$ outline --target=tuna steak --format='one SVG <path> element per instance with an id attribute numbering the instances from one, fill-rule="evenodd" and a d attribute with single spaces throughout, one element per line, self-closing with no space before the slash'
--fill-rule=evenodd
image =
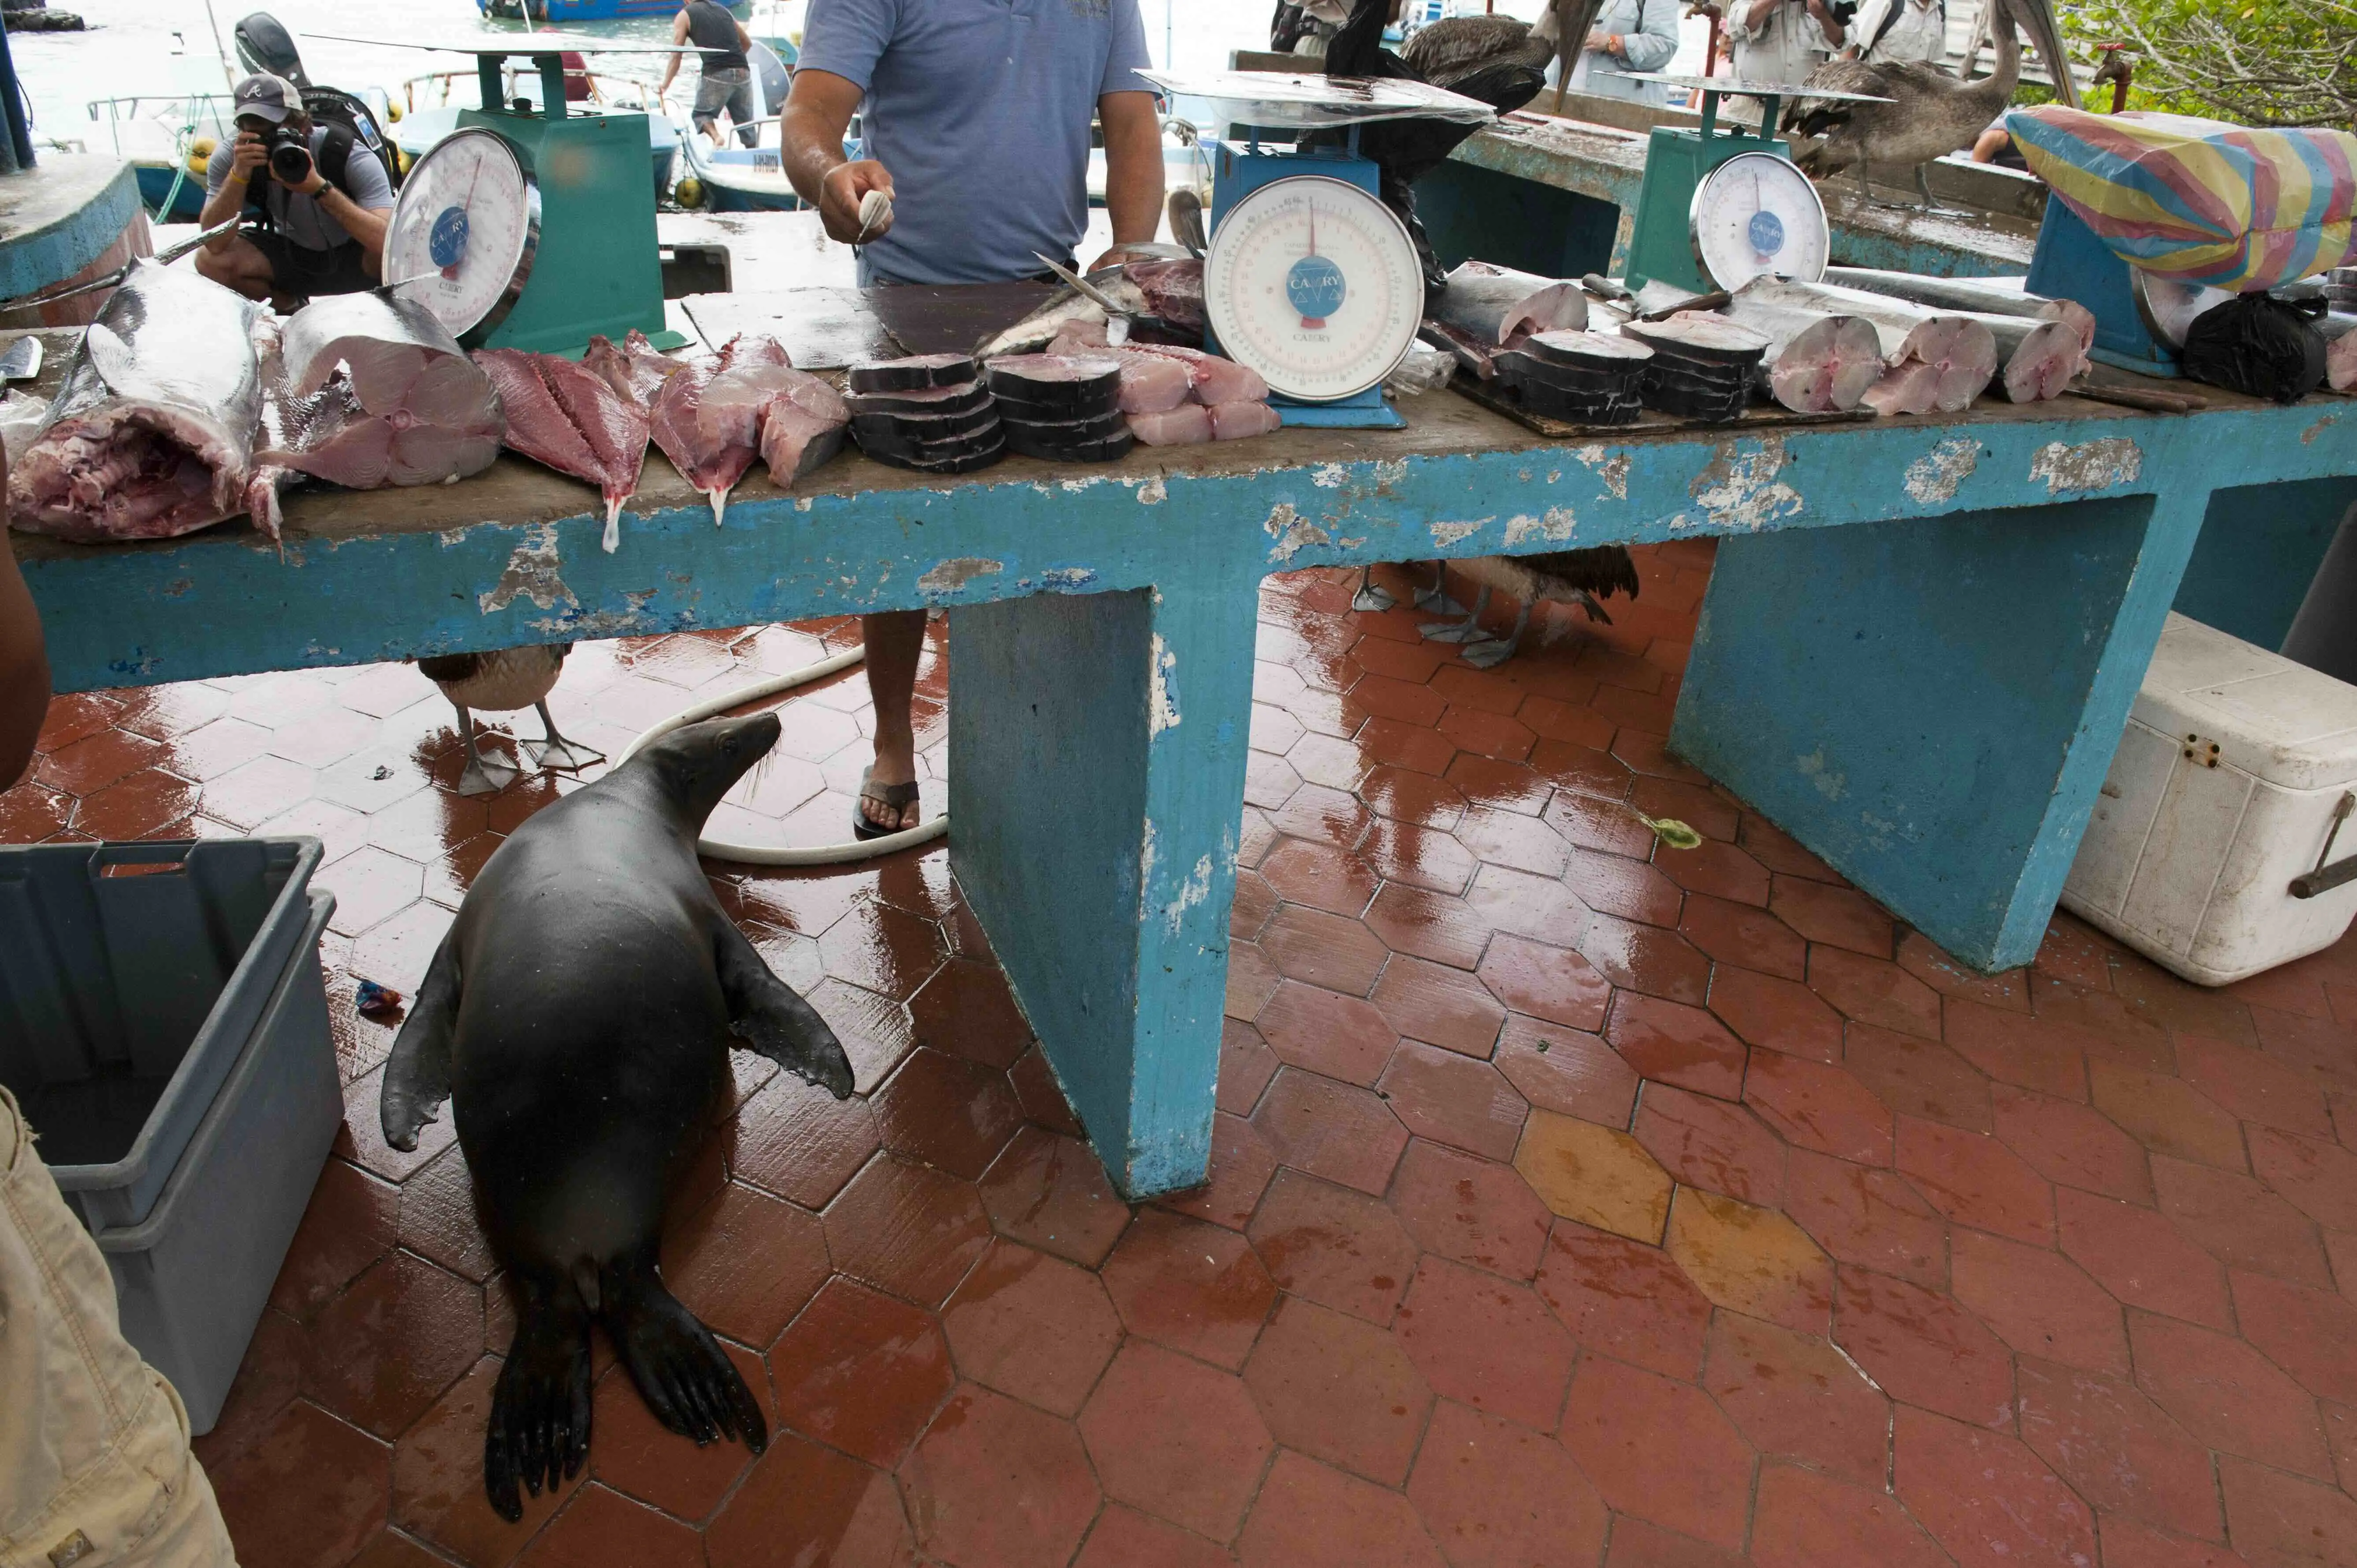
<path id="1" fill-rule="evenodd" d="M 1584 329 L 1587 323 L 1587 298 L 1579 286 L 1469 259 L 1450 273 L 1432 316 L 1475 340 L 1501 347 L 1514 347 L 1521 338 L 1535 332 Z"/>
<path id="2" fill-rule="evenodd" d="M 606 379 L 580 364 L 556 356 L 510 349 L 481 349 L 473 357 L 494 384 L 506 416 L 505 446 L 559 472 L 598 485 L 608 510 L 602 547 L 610 553 L 619 548 L 619 519 L 622 502 L 634 493 L 649 435 L 648 412 L 619 393 Z"/>
<path id="3" fill-rule="evenodd" d="M 262 383 L 252 335 L 259 306 L 196 274 L 136 262 L 87 330 L 46 419 L 14 469 L 8 489 L 16 528 L 84 542 L 173 537 L 223 521 L 245 510 L 253 432 L 262 413 Z"/>

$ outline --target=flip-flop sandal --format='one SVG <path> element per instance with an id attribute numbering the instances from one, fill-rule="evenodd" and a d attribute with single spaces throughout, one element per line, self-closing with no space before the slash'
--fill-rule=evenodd
<path id="1" fill-rule="evenodd" d="M 878 784 L 872 782 L 872 768 L 863 771 L 859 800 L 874 800 L 898 813 L 920 802 L 920 784 L 914 780 L 899 784 Z M 866 812 L 855 804 L 854 830 L 856 840 L 865 842 L 904 831 L 898 827 L 883 827 L 870 822 Z"/>

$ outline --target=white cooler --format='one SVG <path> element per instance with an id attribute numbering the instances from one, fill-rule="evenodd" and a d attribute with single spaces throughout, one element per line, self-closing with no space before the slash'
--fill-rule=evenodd
<path id="1" fill-rule="evenodd" d="M 2183 977 L 2209 986 L 2230 983 L 2334 944 L 2357 915 L 2357 824 L 2349 822 L 2357 786 L 2357 689 L 2202 624 L 2170 613 L 2061 898 L 2067 908 Z"/>

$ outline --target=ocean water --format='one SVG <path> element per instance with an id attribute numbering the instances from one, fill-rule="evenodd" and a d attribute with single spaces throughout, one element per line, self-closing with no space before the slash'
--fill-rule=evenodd
<path id="1" fill-rule="evenodd" d="M 100 99 L 225 91 L 223 58 L 237 70 L 230 30 L 253 5 L 248 0 L 51 0 L 83 15 L 91 28 L 80 34 L 14 34 L 8 43 L 42 135 L 86 141 L 92 151 L 108 151 L 107 128 L 91 119 L 87 104 Z M 312 80 L 349 89 L 381 86 L 399 96 L 399 84 L 429 72 L 468 67 L 462 57 L 307 38 L 314 30 L 368 38 L 416 38 L 518 30 L 516 24 L 485 23 L 472 0 L 274 0 L 266 8 L 295 34 Z M 1157 66 L 1193 72 L 1223 70 L 1231 48 L 1265 47 L 1273 0 L 1138 0 Z M 755 32 L 799 31 L 800 1 L 756 0 L 743 14 Z M 668 37 L 667 19 L 584 26 L 582 32 L 661 40 Z M 661 61 L 649 59 L 607 61 L 613 74 L 651 81 L 660 76 Z M 1534 12 L 1539 0 L 1503 0 L 1501 9 Z"/>

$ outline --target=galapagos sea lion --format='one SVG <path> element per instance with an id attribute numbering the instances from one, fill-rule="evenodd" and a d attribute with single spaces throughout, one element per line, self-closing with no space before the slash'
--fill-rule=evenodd
<path id="1" fill-rule="evenodd" d="M 853 1089 L 853 1068 L 833 1031 L 766 963 L 722 910 L 696 859 L 699 829 L 730 786 L 776 744 L 780 721 L 767 713 L 683 726 L 524 822 L 484 865 L 436 952 L 391 1054 L 380 1102 L 383 1133 L 391 1146 L 406 1151 L 448 1098 L 492 1247 L 515 1285 L 518 1322 L 494 1395 L 485 1445 L 485 1486 L 493 1507 L 511 1520 L 522 1515 L 518 1481 L 536 1494 L 579 1471 L 591 1436 L 590 1322 L 601 1322 L 651 1411 L 667 1428 L 705 1444 L 725 1434 L 760 1453 L 768 1436 L 761 1411 L 707 1328 L 665 1289 L 658 1269 L 659 1229 L 671 1180 L 695 1154 L 736 1046 L 754 1049 L 844 1099 Z"/>

